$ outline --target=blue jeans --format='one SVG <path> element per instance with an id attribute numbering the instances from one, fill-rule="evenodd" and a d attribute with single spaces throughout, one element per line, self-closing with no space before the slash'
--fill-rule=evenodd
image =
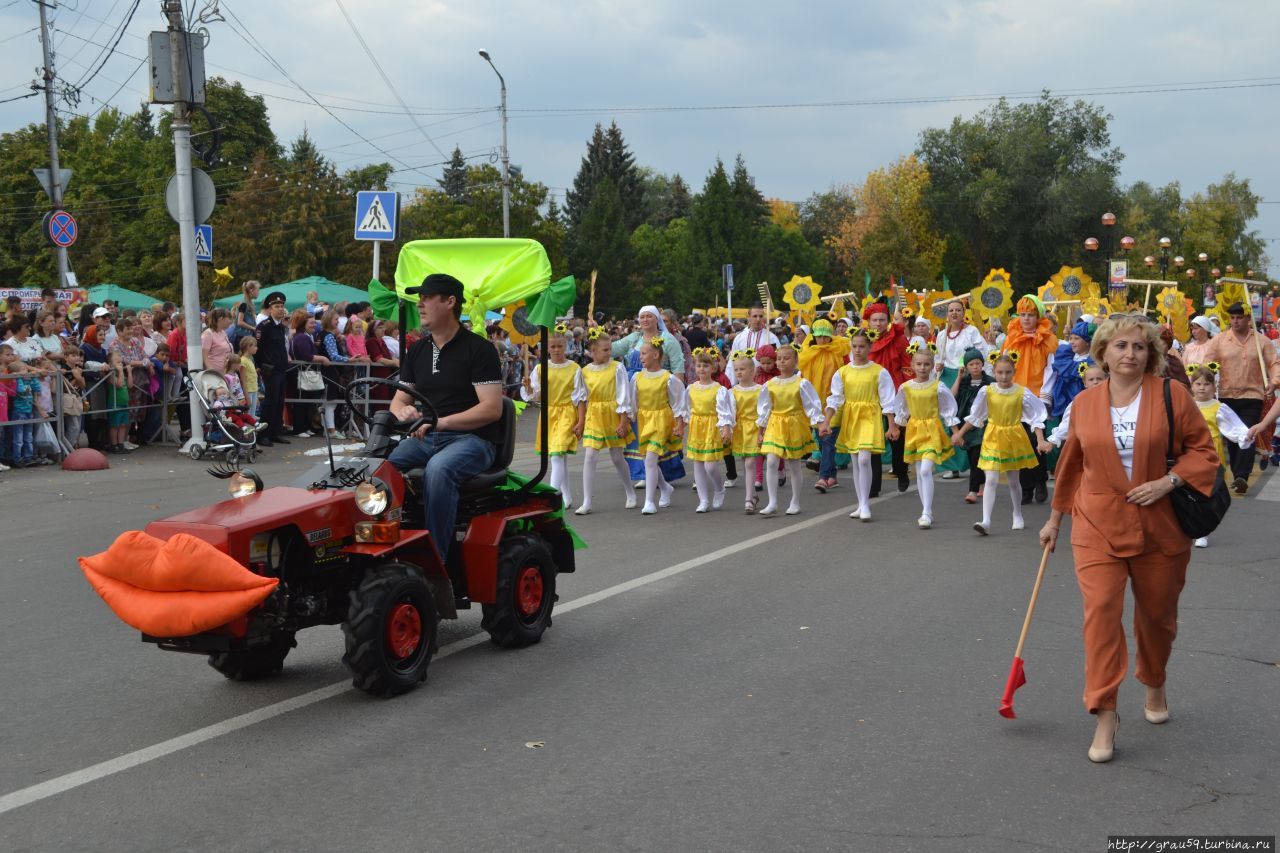
<path id="1" fill-rule="evenodd" d="M 820 459 L 819 466 L 819 479 L 825 479 L 832 480 L 836 479 L 837 473 L 835 458 L 835 452 L 836 440 L 839 434 L 839 427 L 834 427 L 829 435 L 824 437 L 820 434 L 816 435 L 819 448 Z"/>
<path id="2" fill-rule="evenodd" d="M 10 457 L 15 461 L 21 461 L 34 458 L 34 423 L 12 425 L 8 428 L 10 441 Z M 34 415 L 28 414 L 17 416 L 19 417 L 28 418 Z"/>
<path id="3" fill-rule="evenodd" d="M 497 452 L 493 444 L 471 433 L 450 431 L 437 432 L 431 431 L 423 439 L 407 438 L 399 443 L 387 460 L 403 472 L 420 467 L 424 469 L 422 490 L 425 512 L 425 527 L 429 532 L 443 564 L 453 541 L 460 483 L 488 470 Z"/>

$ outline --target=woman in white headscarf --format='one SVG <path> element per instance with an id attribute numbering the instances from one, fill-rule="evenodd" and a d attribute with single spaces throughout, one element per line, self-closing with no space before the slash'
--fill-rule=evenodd
<path id="1" fill-rule="evenodd" d="M 1206 361 L 1203 356 L 1208 348 L 1210 340 L 1216 333 L 1216 329 L 1208 317 L 1203 315 L 1193 318 L 1190 322 L 1191 340 L 1184 345 L 1181 357 L 1184 364 L 1202 364 Z"/>
<path id="2" fill-rule="evenodd" d="M 660 313 L 654 305 L 646 305 L 639 309 L 637 319 L 640 329 L 614 342 L 612 346 L 612 357 L 621 358 L 628 371 L 632 375 L 640 370 L 639 349 L 643 341 L 659 335 L 663 340 L 663 351 L 662 368 L 669 371 L 683 381 L 685 374 L 685 366 L 683 353 L 678 341 L 667 329 Z"/>

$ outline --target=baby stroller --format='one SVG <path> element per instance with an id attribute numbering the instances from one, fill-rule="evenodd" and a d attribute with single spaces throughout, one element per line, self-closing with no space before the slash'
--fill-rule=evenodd
<path id="1" fill-rule="evenodd" d="M 242 425 L 236 422 L 235 415 L 248 415 L 247 407 L 227 405 L 218 398 L 223 394 L 230 395 L 230 389 L 224 377 L 216 371 L 204 370 L 185 376 L 183 382 L 187 389 L 199 402 L 204 414 L 205 423 L 203 428 L 204 446 L 196 444 L 191 447 L 189 454 L 193 460 L 199 460 L 208 455 L 223 454 L 227 464 L 238 467 L 241 462 L 251 464 L 256 460 L 257 434 L 266 424 Z"/>

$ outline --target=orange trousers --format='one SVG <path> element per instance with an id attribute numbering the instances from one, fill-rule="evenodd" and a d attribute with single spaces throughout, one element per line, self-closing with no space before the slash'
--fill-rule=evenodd
<path id="1" fill-rule="evenodd" d="M 1166 677 L 1166 667 L 1177 631 L 1177 604 L 1184 583 L 1191 550 L 1173 557 L 1152 551 L 1130 558 L 1119 558 L 1085 546 L 1075 545 L 1073 549 L 1077 579 L 1083 598 L 1084 621 L 1085 679 L 1084 704 L 1090 713 L 1116 709 L 1118 689 L 1127 672 L 1128 660 L 1123 620 L 1126 584 L 1131 581 L 1134 599 L 1134 634 L 1136 645 L 1136 678 L 1148 687 L 1163 687 Z"/>

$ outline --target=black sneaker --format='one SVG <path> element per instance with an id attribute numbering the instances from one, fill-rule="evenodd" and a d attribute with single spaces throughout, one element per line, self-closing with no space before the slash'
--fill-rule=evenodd
<path id="1" fill-rule="evenodd" d="M 897 489 L 899 493 L 903 493 L 907 491 L 909 487 L 909 478 L 905 476 L 898 478 Z"/>
<path id="2" fill-rule="evenodd" d="M 1048 495 L 1046 483 L 1039 483 L 1035 485 L 1034 494 L 1034 499 L 1036 503 L 1046 503 Z"/>
<path id="3" fill-rule="evenodd" d="M 1243 477 L 1238 476 L 1233 480 L 1232 487 L 1233 491 L 1238 495 L 1246 495 L 1248 488 L 1248 481 Z"/>

